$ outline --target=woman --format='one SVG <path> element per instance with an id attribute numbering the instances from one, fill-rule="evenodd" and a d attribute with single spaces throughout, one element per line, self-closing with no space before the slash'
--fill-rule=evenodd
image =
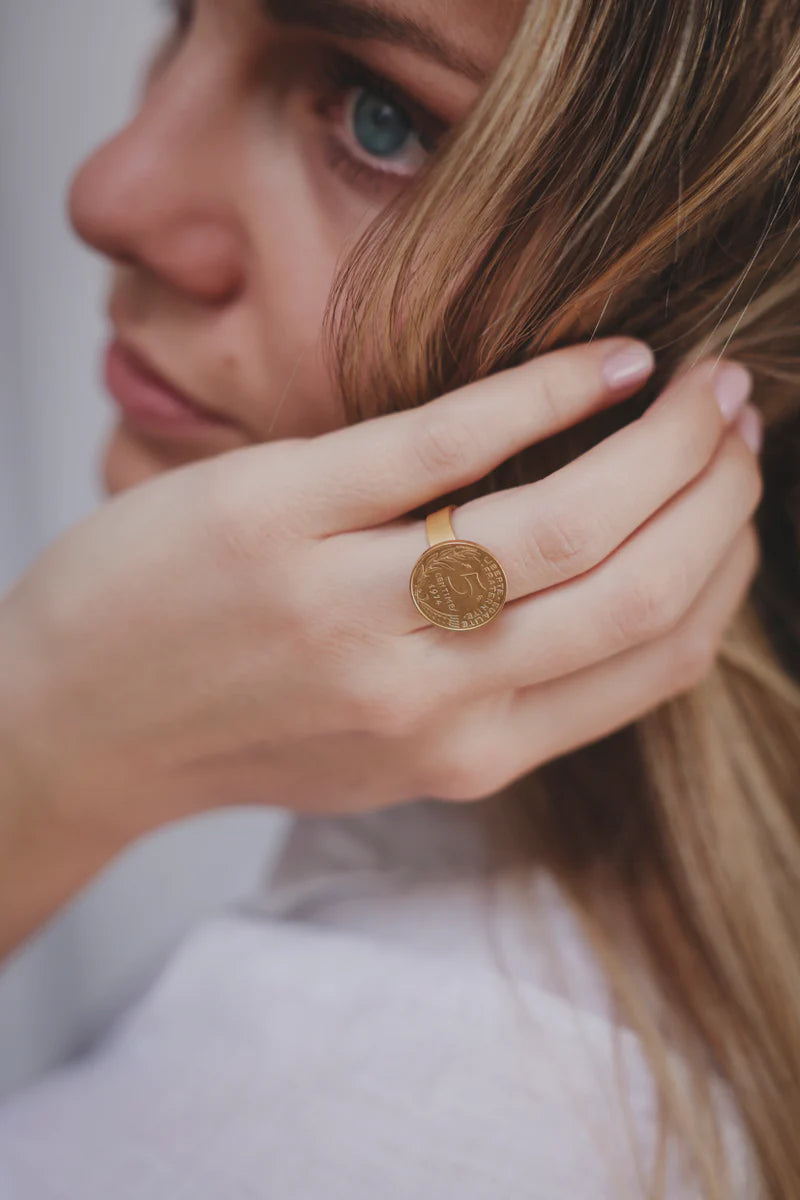
<path id="1" fill-rule="evenodd" d="M 9 1196 L 449 1196 L 796 1195 L 800 1184 L 796 774 L 800 758 L 797 599 L 797 200 L 800 26 L 794 4 L 681 0 L 651 7 L 612 0 L 523 3 L 202 0 L 181 6 L 133 122 L 82 167 L 71 196 L 77 231 L 115 263 L 107 380 L 123 414 L 104 461 L 111 502 L 49 550 L 0 605 L 4 946 L 9 951 L 126 843 L 173 818 L 226 804 L 265 803 L 322 815 L 297 826 L 266 896 L 200 930 L 105 1047 L 0 1109 L 0 1180 Z M 453 511 L 426 530 L 485 546 L 501 592 L 463 638 L 437 626 L 435 604 L 408 576 L 426 552 L 424 516 Z"/>

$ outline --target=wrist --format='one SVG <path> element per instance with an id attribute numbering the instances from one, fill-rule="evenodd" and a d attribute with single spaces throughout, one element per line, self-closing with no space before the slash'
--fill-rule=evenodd
<path id="1" fill-rule="evenodd" d="M 59 776 L 53 765 L 59 756 L 53 723 L 47 715 L 51 709 L 42 671 L 38 673 L 28 630 L 13 599 L 5 598 L 0 603 L 0 826 L 0 960 L 20 945 L 98 873 L 125 844 L 115 832 L 88 818 L 88 812 L 70 801 L 70 786 L 56 787 Z"/>
<path id="2" fill-rule="evenodd" d="M 31 704 L 30 664 L 23 648 L 23 633 L 17 617 L 17 607 L 11 592 L 0 603 L 0 726 L 0 809 L 7 824 L 16 812 L 30 811 L 34 785 L 25 761 L 25 729 L 30 718 L 28 714 Z"/>

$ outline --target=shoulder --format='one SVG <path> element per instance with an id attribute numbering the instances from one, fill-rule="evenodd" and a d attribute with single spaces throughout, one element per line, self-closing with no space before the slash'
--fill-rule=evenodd
<path id="1" fill-rule="evenodd" d="M 185 1194 L 204 1200 L 264 1195 L 312 1200 L 336 1194 L 355 1200 L 453 1196 L 466 1200 L 640 1196 L 641 1187 L 627 1135 L 626 1106 L 630 1108 L 645 1164 L 653 1150 L 655 1099 L 635 1036 L 525 980 L 512 981 L 474 959 L 457 961 L 347 930 L 229 912 L 198 928 L 179 950 L 156 984 L 91 1054 L 0 1107 L 0 1193 L 21 1200 L 104 1200 L 109 1195 L 158 1200 Z M 692 1196 L 675 1173 L 670 1196 Z M 618 1093 L 620 1061 L 627 1080 L 627 1102 Z"/>

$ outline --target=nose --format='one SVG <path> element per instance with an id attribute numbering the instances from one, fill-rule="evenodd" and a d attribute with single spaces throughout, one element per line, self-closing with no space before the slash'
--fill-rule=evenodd
<path id="1" fill-rule="evenodd" d="M 180 72 L 169 69 L 145 95 L 141 107 L 129 124 L 92 154 L 73 178 L 69 194 L 69 215 L 75 231 L 86 243 L 116 262 L 139 267 L 196 302 L 221 305 L 240 292 L 245 274 L 244 232 L 237 217 L 231 159 L 235 152 L 235 131 L 222 128 L 218 94 L 206 96 L 202 80 Z"/>

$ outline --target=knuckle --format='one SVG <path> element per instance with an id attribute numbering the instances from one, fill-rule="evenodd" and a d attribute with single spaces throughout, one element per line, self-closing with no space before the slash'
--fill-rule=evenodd
<path id="1" fill-rule="evenodd" d="M 209 472 L 203 495 L 203 503 L 211 531 L 214 544 L 226 563 L 235 562 L 253 563 L 264 557 L 263 523 L 257 521 L 245 489 L 233 478 L 221 471 Z"/>
<path id="2" fill-rule="evenodd" d="M 226 564 L 232 561 L 241 564 L 255 564 L 263 553 L 263 542 L 259 542 L 250 523 L 239 513 L 228 507 L 216 509 L 214 515 L 214 527 L 215 541 Z"/>
<path id="3" fill-rule="evenodd" d="M 291 608 L 282 626 L 288 653 L 300 656 L 312 674 L 314 691 L 329 696 L 336 725 L 353 733 L 379 733 L 390 729 L 399 718 L 396 690 L 392 685 L 392 666 L 384 639 L 364 629 L 363 622 L 353 619 L 352 614 L 339 605 L 319 601 L 319 587 L 298 588 L 303 595 Z"/>
<path id="4" fill-rule="evenodd" d="M 198 511 L 205 514 L 214 542 L 224 556 L 235 561 L 263 563 L 269 547 L 285 543 L 291 534 L 291 513 L 296 507 L 296 482 L 299 475 L 304 445 L 300 439 L 286 439 L 280 443 L 242 448 L 205 460 L 196 484 Z"/>
<path id="5" fill-rule="evenodd" d="M 706 468 L 718 448 L 724 428 L 724 422 L 706 366 L 676 377 L 637 421 L 658 430 L 659 443 L 664 446 L 672 461 L 679 465 L 681 473 L 686 479 L 693 479 Z"/>
<path id="6" fill-rule="evenodd" d="M 597 527 L 597 521 L 578 505 L 572 509 L 557 516 L 535 521 L 524 541 L 523 550 L 527 563 L 538 569 L 542 564 L 562 578 L 570 578 L 594 565 L 602 557 L 597 548 L 602 540 Z"/>
<path id="7" fill-rule="evenodd" d="M 304 579 L 299 570 L 293 583 L 297 593 L 284 615 L 283 626 L 301 645 L 308 660 L 314 662 L 319 675 L 332 682 L 336 691 L 342 684 L 345 696 L 349 695 L 351 682 L 354 693 L 359 683 L 358 672 L 352 670 L 352 663 L 359 661 L 360 653 L 365 648 L 352 628 L 333 605 L 321 603 L 317 589 L 297 587 L 297 581 Z"/>
<path id="8" fill-rule="evenodd" d="M 730 431 L 727 450 L 730 456 L 727 463 L 728 469 L 731 474 L 731 485 L 734 486 L 732 473 L 735 473 L 735 495 L 738 502 L 737 508 L 741 507 L 748 518 L 752 516 L 761 503 L 764 489 L 763 475 L 760 464 L 735 428 Z"/>
<path id="9" fill-rule="evenodd" d="M 714 417 L 708 419 L 709 407 L 695 404 L 687 415 L 689 419 L 684 419 L 684 413 L 680 413 L 681 419 L 677 425 L 676 433 L 678 460 L 692 479 L 707 467 L 719 443 L 721 415 L 715 401 L 713 401 Z"/>
<path id="10" fill-rule="evenodd" d="M 445 729 L 437 728 L 435 753 L 428 780 L 430 793 L 444 800 L 463 802 L 480 800 L 496 792 L 502 785 L 503 781 L 498 763 L 502 762 L 497 734 L 491 721 L 487 725 L 485 709 L 479 708 L 477 712 L 468 710 Z"/>
<path id="11" fill-rule="evenodd" d="M 411 737 L 424 723 L 427 711 L 423 699 L 412 690 L 404 688 L 385 671 L 367 678 L 357 675 L 351 676 L 347 690 L 347 702 L 356 728 L 377 737 L 400 739 Z"/>
<path id="12" fill-rule="evenodd" d="M 669 633 L 676 625 L 685 609 L 686 584 L 681 581 L 679 572 L 660 569 L 628 581 L 619 590 L 611 605 L 611 618 L 616 637 L 622 647 L 643 642 Z"/>
<path id="13" fill-rule="evenodd" d="M 468 802 L 481 800 L 492 794 L 499 786 L 497 769 L 490 756 L 476 750 L 474 744 L 464 740 L 453 743 L 443 755 L 435 773 L 434 794 L 441 799 L 457 802 Z"/>
<path id="14" fill-rule="evenodd" d="M 566 408 L 563 398 L 566 390 L 565 367 L 564 359 L 554 354 L 548 361 L 542 361 L 533 381 L 534 402 L 548 424 L 559 424 Z"/>
<path id="15" fill-rule="evenodd" d="M 749 492 L 750 501 L 749 510 L 749 515 L 752 516 L 759 507 L 764 495 L 764 480 L 763 473 L 757 460 L 752 454 L 749 454 L 749 470 L 748 474 L 750 491 Z"/>
<path id="16" fill-rule="evenodd" d="M 477 457 L 479 449 L 477 434 L 468 421 L 454 412 L 452 404 L 432 405 L 419 431 L 415 431 L 414 448 L 426 476 L 436 480 L 457 478 Z"/>

